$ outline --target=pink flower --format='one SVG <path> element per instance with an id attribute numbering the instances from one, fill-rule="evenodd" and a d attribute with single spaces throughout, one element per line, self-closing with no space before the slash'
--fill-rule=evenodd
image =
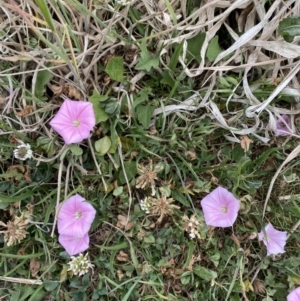
<path id="1" fill-rule="evenodd" d="M 60 207 L 58 215 L 58 220 L 57 225 L 59 234 L 62 234 L 71 236 L 82 237 L 87 234 L 95 217 L 96 212 L 92 205 L 85 200 L 84 198 L 77 194 L 76 194 L 65 201 Z"/>
<path id="2" fill-rule="evenodd" d="M 73 101 L 69 99 L 66 99 L 55 116 L 51 121 L 50 124 L 56 132 L 58 132 L 63 138 L 66 144 L 79 143 L 85 139 L 89 137 L 90 133 L 95 125 L 96 121 L 92 103 L 87 102 L 83 101 Z"/>
<path id="3" fill-rule="evenodd" d="M 283 115 L 277 120 L 276 125 L 277 128 L 275 134 L 277 136 L 287 136 L 291 134 L 291 128 L 290 130 L 291 124 L 291 123 L 290 119 L 288 115 Z"/>
<path id="4" fill-rule="evenodd" d="M 287 297 L 287 301 L 300 301 L 300 287 L 297 288 L 290 293 Z"/>
<path id="5" fill-rule="evenodd" d="M 61 234 L 58 239 L 60 244 L 64 247 L 67 253 L 72 256 L 77 254 L 83 252 L 88 249 L 89 245 L 89 235 L 87 234 L 81 237 L 76 235 L 67 235 Z"/>
<path id="6" fill-rule="evenodd" d="M 259 233 L 258 234 L 259 241 L 263 241 L 267 249 L 267 255 L 274 255 L 284 253 L 284 247 L 286 243 L 287 237 L 287 232 L 285 231 L 280 231 L 276 230 L 269 222 L 265 228 L 263 232 L 263 230 Z"/>
<path id="7" fill-rule="evenodd" d="M 226 189 L 221 187 L 218 187 L 201 200 L 201 205 L 204 213 L 204 217 L 206 224 L 210 226 L 221 227 L 229 227 L 233 225 L 237 217 L 240 206 L 240 202 L 235 198 L 233 194 Z"/>

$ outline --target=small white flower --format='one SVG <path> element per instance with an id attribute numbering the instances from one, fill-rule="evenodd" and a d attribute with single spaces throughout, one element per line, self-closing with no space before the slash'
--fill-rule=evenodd
<path id="1" fill-rule="evenodd" d="M 32 158 L 33 151 L 32 153 L 31 146 L 28 144 L 21 143 L 23 144 L 18 145 L 16 149 L 13 151 L 14 155 L 15 158 L 21 160 L 25 161 L 24 160 Z"/>
<path id="2" fill-rule="evenodd" d="M 194 213 L 190 218 L 188 216 L 184 215 L 183 218 L 183 230 L 189 233 L 189 237 L 190 239 L 194 239 L 196 236 L 199 240 L 201 238 L 200 235 L 198 227 L 200 224 L 198 220 L 197 221 L 197 217 Z"/>
<path id="3" fill-rule="evenodd" d="M 147 196 L 145 199 L 140 201 L 140 205 L 141 209 L 142 210 L 147 214 L 151 213 L 150 212 L 151 205 L 148 201 L 148 200 Z"/>
<path id="4" fill-rule="evenodd" d="M 69 267 L 68 271 L 72 271 L 74 275 L 78 275 L 81 276 L 87 273 L 89 269 L 93 269 L 94 266 L 87 257 L 88 255 L 88 253 L 85 254 L 87 255 L 83 255 L 81 252 L 77 257 L 73 256 L 71 256 L 71 261 L 68 263 L 70 267 Z"/>
<path id="5" fill-rule="evenodd" d="M 195 236 L 195 233 L 190 233 L 189 236 L 191 239 L 195 238 L 196 234 Z"/>
<path id="6" fill-rule="evenodd" d="M 121 5 L 124 6 L 131 4 L 131 2 L 134 2 L 131 0 L 117 0 L 116 2 Z"/>

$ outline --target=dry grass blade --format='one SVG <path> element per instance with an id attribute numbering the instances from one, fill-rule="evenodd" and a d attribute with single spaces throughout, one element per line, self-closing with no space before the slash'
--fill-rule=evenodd
<path id="1" fill-rule="evenodd" d="M 254 46 L 258 46 L 270 51 L 277 53 L 279 55 L 289 59 L 294 58 L 296 58 L 300 56 L 300 46 L 296 45 L 283 41 L 271 41 L 253 40 L 248 43 L 249 45 Z"/>
<path id="2" fill-rule="evenodd" d="M 259 113 L 263 111 L 278 94 L 283 90 L 298 72 L 299 72 L 300 68 L 300 63 L 299 61 L 289 73 L 286 77 L 276 88 L 271 94 L 259 107 L 255 109 L 256 110 L 254 111 Z"/>
<path id="3" fill-rule="evenodd" d="M 273 187 L 275 182 L 277 178 L 284 166 L 299 155 L 300 151 L 300 145 L 298 145 L 287 157 L 277 170 L 272 179 L 269 186 L 267 194 L 265 200 L 264 204 L 262 217 L 264 217 L 269 199 L 272 192 Z"/>
<path id="4" fill-rule="evenodd" d="M 43 285 L 43 282 L 41 280 L 35 279 L 26 279 L 22 278 L 6 277 L 0 277 L 1 280 L 9 282 L 24 284 L 33 285 Z"/>

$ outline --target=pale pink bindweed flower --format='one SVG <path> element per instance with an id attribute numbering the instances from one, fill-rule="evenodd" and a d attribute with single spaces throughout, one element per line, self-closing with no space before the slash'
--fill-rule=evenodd
<path id="1" fill-rule="evenodd" d="M 89 236 L 86 232 L 86 234 L 82 236 L 75 235 L 77 234 L 72 235 L 70 234 L 71 235 L 60 234 L 58 238 L 59 243 L 63 246 L 68 254 L 72 256 L 77 254 L 83 252 L 88 249 L 89 245 Z"/>
<path id="2" fill-rule="evenodd" d="M 295 289 L 287 296 L 287 301 L 300 301 L 300 287 L 299 287 Z"/>
<path id="3" fill-rule="evenodd" d="M 290 119 L 288 115 L 284 114 L 285 115 L 280 116 L 276 123 L 276 128 L 275 135 L 278 136 L 287 136 L 291 134 L 291 128 L 290 130 L 291 124 L 291 123 Z"/>
<path id="4" fill-rule="evenodd" d="M 95 125 L 96 121 L 92 103 L 87 102 L 83 101 L 75 101 L 68 99 L 66 99 L 55 116 L 51 121 L 50 124 L 56 132 L 58 132 L 63 138 L 66 144 L 79 143 L 85 139 L 89 137 L 90 133 Z"/>
<path id="5" fill-rule="evenodd" d="M 235 198 L 233 194 L 226 189 L 222 187 L 218 187 L 201 200 L 201 205 L 203 210 L 204 216 L 205 221 L 207 225 L 217 227 L 229 227 L 233 225 L 237 217 L 240 206 L 240 202 Z"/>
<path id="6" fill-rule="evenodd" d="M 58 216 L 58 220 L 57 225 L 59 234 L 63 234 L 71 236 L 82 237 L 87 234 L 96 215 L 96 211 L 93 206 L 89 203 L 82 197 L 77 194 L 68 199 L 60 206 Z"/>
<path id="7" fill-rule="evenodd" d="M 284 247 L 286 243 L 287 237 L 287 232 L 285 231 L 280 231 L 276 230 L 270 223 L 266 225 L 265 229 L 261 231 L 258 235 L 259 241 L 263 241 L 267 249 L 267 255 L 273 255 L 280 254 L 285 252 Z"/>

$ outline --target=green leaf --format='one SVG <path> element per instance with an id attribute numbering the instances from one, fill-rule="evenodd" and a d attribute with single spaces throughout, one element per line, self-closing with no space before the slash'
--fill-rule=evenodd
<path id="1" fill-rule="evenodd" d="M 241 146 L 239 145 L 241 144 L 238 144 L 233 148 L 232 153 L 232 158 L 236 163 L 240 162 L 243 157 L 244 157 L 245 153 Z"/>
<path id="2" fill-rule="evenodd" d="M 53 20 L 50 12 L 46 2 L 45 0 L 35 0 L 35 1 L 37 5 L 40 9 L 49 27 L 52 31 L 53 32 L 55 32 L 55 28 Z"/>
<path id="3" fill-rule="evenodd" d="M 144 105 L 138 105 L 136 108 L 138 120 L 145 128 L 149 128 L 151 118 L 153 114 L 154 110 L 154 109 L 152 106 L 148 105 L 142 106 Z"/>
<path id="4" fill-rule="evenodd" d="M 110 130 L 111 134 L 110 138 L 111 140 L 111 145 L 109 151 L 109 153 L 115 153 L 117 149 L 120 142 L 120 139 L 115 130 L 115 127 L 117 122 L 115 120 L 115 124 L 111 124 L 111 128 L 110 126 L 111 132 Z"/>
<path id="5" fill-rule="evenodd" d="M 82 285 L 85 287 L 89 286 L 90 282 L 90 276 L 88 273 L 86 274 L 82 277 Z"/>
<path id="6" fill-rule="evenodd" d="M 36 141 L 37 143 L 37 147 L 39 147 L 43 150 L 50 156 L 54 155 L 55 153 L 55 149 L 53 141 L 54 140 L 49 138 L 49 137 L 43 136 L 39 136 Z"/>
<path id="7" fill-rule="evenodd" d="M 20 195 L 16 196 L 8 196 L 4 194 L 0 194 L 0 209 L 5 209 L 9 204 L 20 201 L 32 196 L 33 194 L 33 192 L 29 191 L 26 192 Z"/>
<path id="8" fill-rule="evenodd" d="M 211 281 L 213 279 L 217 278 L 217 273 L 214 271 L 208 269 L 204 267 L 199 265 L 195 265 L 193 269 L 193 273 L 197 275 L 197 276 L 206 281 Z"/>
<path id="9" fill-rule="evenodd" d="M 120 187 L 115 188 L 113 192 L 114 197 L 115 196 L 118 196 L 122 194 L 123 190 L 123 186 L 118 186 Z"/>
<path id="10" fill-rule="evenodd" d="M 9 290 L 10 294 L 10 298 L 9 301 L 19 301 L 20 299 L 20 294 L 21 294 L 20 290 L 15 291 Z"/>
<path id="11" fill-rule="evenodd" d="M 162 187 L 160 187 L 159 190 L 161 194 L 167 197 L 170 197 L 171 196 L 171 192 L 172 192 L 170 188 L 171 187 L 164 186 Z"/>
<path id="12" fill-rule="evenodd" d="M 143 240 L 145 243 L 150 244 L 154 244 L 155 242 L 155 237 L 153 235 L 149 235 L 145 237 L 144 236 Z"/>
<path id="13" fill-rule="evenodd" d="M 45 255 L 44 251 L 42 252 L 37 253 L 22 255 L 11 254 L 5 253 L 0 253 L 0 256 L 2 256 L 6 258 L 10 258 L 11 260 L 11 258 L 22 259 L 27 259 L 36 258 L 40 256 Z M 2 279 L 2 276 L 0 276 L 0 279 L 3 280 L 5 279 Z"/>
<path id="14" fill-rule="evenodd" d="M 99 106 L 98 105 L 96 110 L 94 109 L 95 114 L 96 118 L 96 123 L 98 123 L 106 121 L 109 117 L 107 113 L 106 113 L 104 109 Z"/>
<path id="15" fill-rule="evenodd" d="M 106 95 L 101 95 L 95 90 L 94 89 L 93 94 L 89 99 L 89 103 L 90 101 L 93 105 L 93 107 L 96 119 L 96 123 L 98 123 L 106 121 L 109 117 L 109 116 L 101 106 L 100 103 L 108 99 L 108 96 Z"/>
<path id="16" fill-rule="evenodd" d="M 45 85 L 49 82 L 52 77 L 53 76 L 51 72 L 47 70 L 40 70 L 42 71 L 38 71 L 35 88 L 34 95 L 35 96 L 40 99 L 42 98 L 45 92 Z M 46 63 L 45 65 L 46 67 L 50 67 L 53 65 L 50 63 Z"/>
<path id="17" fill-rule="evenodd" d="M 79 301 L 86 300 L 86 294 L 84 292 L 80 291 L 75 291 L 71 293 L 72 298 L 73 296 L 74 301 Z"/>
<path id="18" fill-rule="evenodd" d="M 195 59 L 199 64 L 201 61 L 200 52 L 204 41 L 206 36 L 206 34 L 204 33 L 199 33 L 194 37 L 190 39 L 187 41 L 188 45 L 187 48 L 190 54 L 190 56 L 189 54 L 190 59 Z"/>
<path id="19" fill-rule="evenodd" d="M 190 203 L 188 202 L 186 198 L 179 190 L 175 189 L 173 190 L 172 191 L 172 198 L 179 202 L 183 205 L 189 208 L 190 207 L 191 207 Z"/>
<path id="20" fill-rule="evenodd" d="M 124 167 L 128 181 L 132 180 L 136 175 L 137 173 L 137 167 L 135 162 L 128 161 L 124 163 Z M 122 185 L 126 183 L 126 180 L 123 169 L 120 171 L 119 178 L 120 184 Z"/>
<path id="21" fill-rule="evenodd" d="M 292 42 L 295 36 L 299 36 L 300 34 L 300 17 L 289 17 L 280 21 L 278 29 L 279 34 L 282 35 L 286 42 Z"/>
<path id="22" fill-rule="evenodd" d="M 141 35 L 141 36 L 145 36 L 145 25 L 140 24 L 142 23 L 136 22 L 139 21 L 141 19 L 142 15 L 142 13 L 138 10 L 132 6 L 130 6 L 129 11 L 129 15 L 132 20 L 132 23 L 135 24 L 136 27 Z"/>
<path id="23" fill-rule="evenodd" d="M 269 149 L 262 153 L 258 158 L 253 161 L 253 170 L 255 170 L 255 171 L 260 168 L 261 165 L 272 156 L 274 155 L 272 154 L 276 152 L 281 148 L 277 147 L 276 147 Z"/>
<path id="24" fill-rule="evenodd" d="M 178 59 L 182 51 L 184 43 L 184 40 L 182 40 L 182 42 L 176 46 L 175 50 L 171 58 L 169 65 L 169 67 L 171 71 L 175 71 L 176 69 L 176 67 L 178 63 Z"/>
<path id="25" fill-rule="evenodd" d="M 107 94 L 103 95 L 101 95 L 95 90 L 94 89 L 93 94 L 89 99 L 90 102 L 103 102 L 107 100 L 108 99 L 108 95 Z"/>
<path id="26" fill-rule="evenodd" d="M 193 275 L 192 274 L 190 271 L 186 271 L 188 272 L 185 272 L 181 275 L 180 280 L 182 285 L 188 285 L 186 284 L 191 283 L 191 279 Z"/>
<path id="27" fill-rule="evenodd" d="M 166 84 L 173 88 L 176 82 L 175 80 L 170 73 L 170 71 L 168 70 L 164 70 L 163 74 L 163 78 L 160 82 L 162 83 L 160 84 Z"/>
<path id="28" fill-rule="evenodd" d="M 124 149 L 126 151 L 133 149 L 135 147 L 135 143 L 133 139 L 128 137 L 120 137 L 120 141 L 122 145 L 122 149 Z"/>
<path id="29" fill-rule="evenodd" d="M 24 287 L 19 287 L 18 291 L 16 292 L 9 291 L 12 292 L 12 293 L 10 301 L 12 300 L 23 301 L 27 300 L 28 297 L 33 294 L 34 291 L 32 287 L 26 286 L 22 286 Z"/>
<path id="30" fill-rule="evenodd" d="M 100 248 L 100 251 L 106 250 L 113 251 L 117 251 L 128 247 L 129 245 L 127 241 L 123 242 L 122 242 L 115 245 L 109 246 L 95 245 Z"/>
<path id="31" fill-rule="evenodd" d="M 46 291 L 52 291 L 56 289 L 58 287 L 59 283 L 58 281 L 54 281 L 45 279 L 43 282 L 44 287 Z"/>
<path id="32" fill-rule="evenodd" d="M 95 142 L 95 148 L 97 152 L 101 155 L 105 155 L 109 150 L 111 146 L 111 139 L 107 136 L 105 136 L 99 140 Z"/>
<path id="33" fill-rule="evenodd" d="M 159 54 L 156 54 L 153 56 L 148 52 L 145 39 L 143 39 L 140 45 L 141 52 L 139 61 L 137 65 L 135 67 L 136 70 L 145 70 L 149 73 L 152 67 L 155 68 L 159 66 Z"/>
<path id="34" fill-rule="evenodd" d="M 252 187 L 255 190 L 259 189 L 262 186 L 263 182 L 259 180 L 252 180 L 248 179 L 244 181 L 244 184 L 251 189 Z"/>
<path id="35" fill-rule="evenodd" d="M 138 105 L 149 99 L 149 95 L 151 92 L 151 88 L 147 87 L 146 86 L 143 90 L 139 91 L 139 93 L 137 97 L 135 95 L 133 102 L 132 108 L 134 108 Z"/>
<path id="36" fill-rule="evenodd" d="M 124 69 L 124 65 L 123 58 L 121 57 L 114 57 L 109 60 L 105 69 L 105 71 L 110 77 L 112 79 L 116 81 L 122 82 L 123 78 Z"/>
<path id="37" fill-rule="evenodd" d="M 105 108 L 105 113 L 106 113 L 110 116 L 111 116 L 118 113 L 120 108 L 118 103 L 117 101 L 113 101 L 109 103 L 108 103 Z"/>
<path id="38" fill-rule="evenodd" d="M 231 87 L 230 83 L 227 83 L 229 82 L 225 79 L 226 78 L 221 76 L 220 75 L 219 80 L 221 87 L 226 88 L 230 88 Z"/>
<path id="39" fill-rule="evenodd" d="M 48 294 L 45 290 L 44 291 L 42 286 L 39 286 L 31 295 L 29 299 L 26 300 L 29 301 L 36 301 L 45 300 L 44 297 Z"/>
<path id="40" fill-rule="evenodd" d="M 235 86 L 239 85 L 238 84 L 238 82 L 236 78 L 232 76 L 226 76 L 223 78 L 225 78 L 227 82 Z"/>
<path id="41" fill-rule="evenodd" d="M 206 56 L 210 62 L 213 62 L 222 51 L 218 43 L 218 35 L 216 35 L 210 42 L 207 49 Z"/>
<path id="42" fill-rule="evenodd" d="M 124 301 L 131 300 L 129 299 L 132 294 L 132 293 L 134 289 L 138 283 L 139 282 L 134 282 L 130 288 L 126 293 L 125 296 L 120 300 L 122 301 Z"/>
<path id="43" fill-rule="evenodd" d="M 69 148 L 74 155 L 77 156 L 81 156 L 83 153 L 82 147 L 81 149 L 78 145 L 70 145 Z"/>
<path id="44" fill-rule="evenodd" d="M 164 2 L 168 10 L 169 14 L 171 17 L 173 24 L 176 25 L 177 23 L 177 18 L 176 13 L 175 13 L 172 5 L 174 5 L 170 3 L 169 0 L 164 0 Z M 176 32 L 175 30 L 174 32 Z"/>
<path id="45" fill-rule="evenodd" d="M 221 258 L 220 253 L 216 253 L 210 256 L 209 257 L 212 262 L 213 262 L 216 267 L 218 267 L 220 259 Z"/>

